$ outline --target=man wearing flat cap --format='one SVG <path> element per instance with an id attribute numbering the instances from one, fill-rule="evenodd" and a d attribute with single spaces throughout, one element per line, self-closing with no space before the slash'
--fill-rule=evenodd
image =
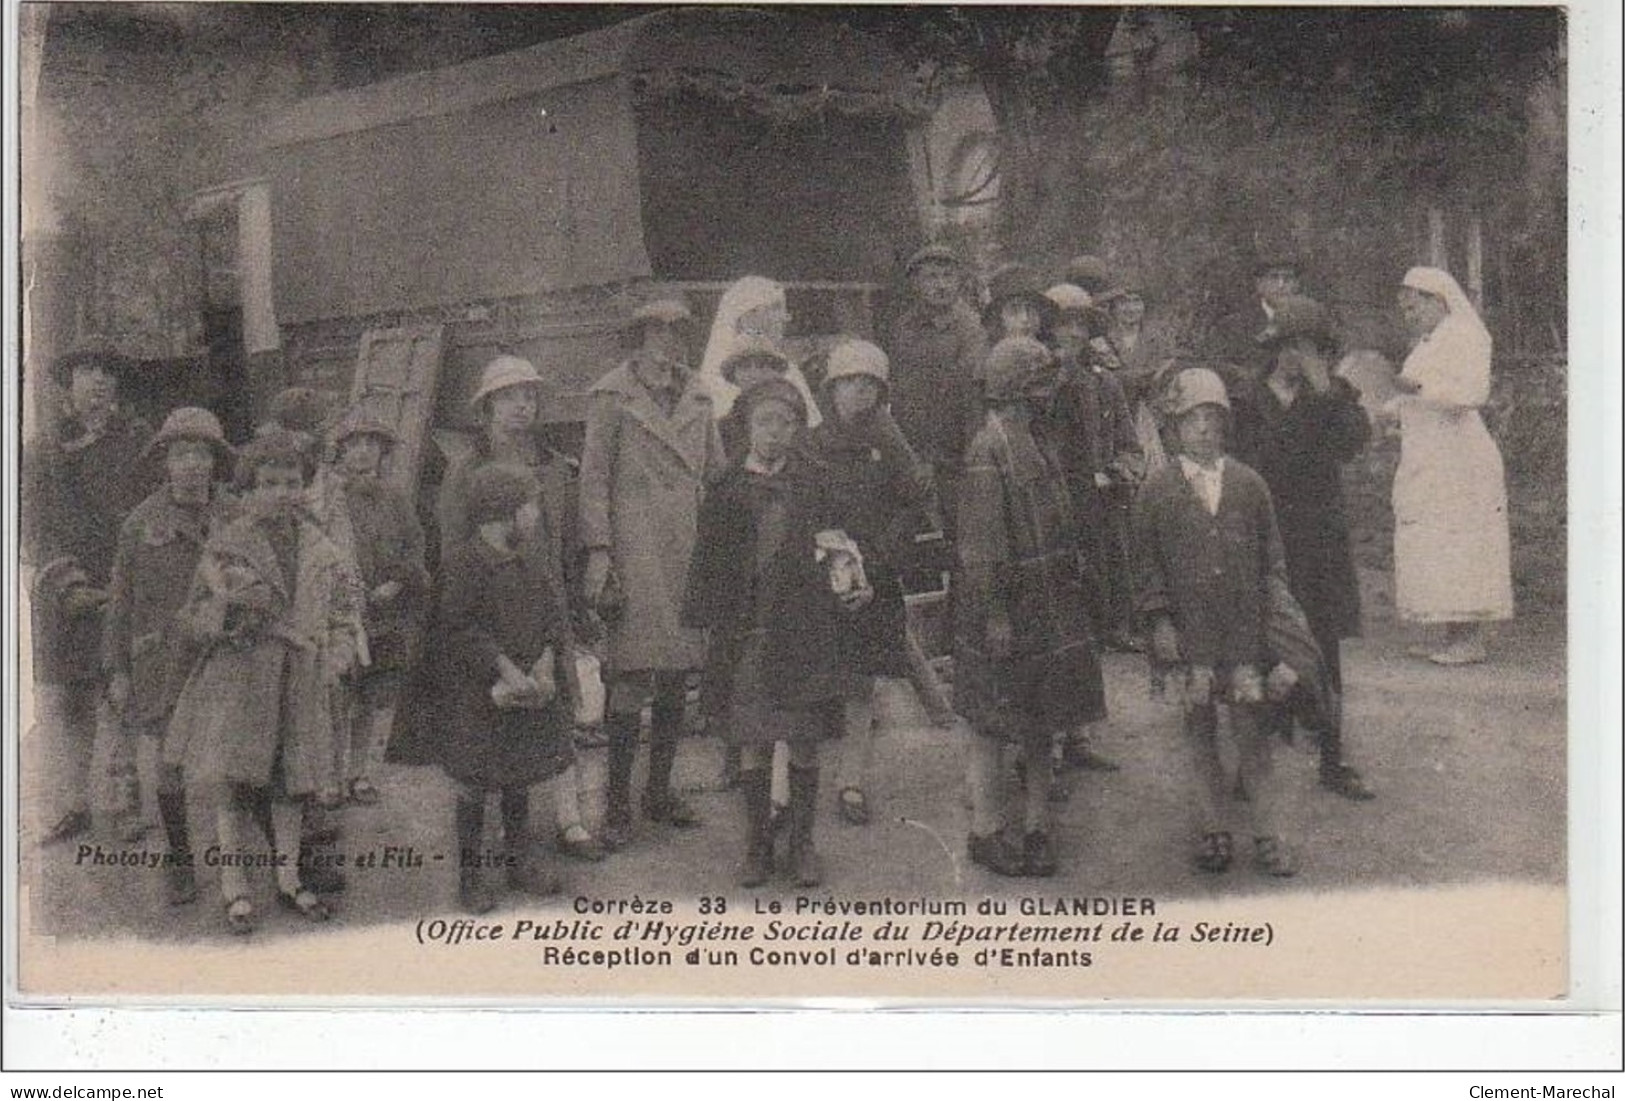
<path id="1" fill-rule="evenodd" d="M 956 255 L 944 245 L 927 245 L 910 257 L 905 267 L 912 295 L 908 306 L 893 323 L 884 343 L 891 364 L 890 395 L 891 413 L 910 444 L 935 477 L 947 526 L 952 527 L 957 483 L 965 450 L 983 418 L 978 375 L 989 346 L 978 316 L 963 299 L 963 269 Z"/>
<path id="2" fill-rule="evenodd" d="M 672 788 L 672 773 L 684 723 L 686 677 L 704 663 L 704 636 L 680 622 L 681 604 L 697 532 L 699 505 L 704 488 L 723 468 L 723 452 L 709 397 L 694 382 L 690 367 L 695 323 L 686 301 L 670 296 L 646 304 L 635 312 L 627 332 L 628 357 L 591 387 L 581 470 L 580 533 L 586 553 L 585 598 L 607 625 L 607 701 L 608 767 L 603 839 L 612 848 L 629 841 L 633 823 L 631 785 L 644 705 L 651 706 L 650 761 L 642 808 L 648 820 L 684 828 L 700 824 L 697 814 Z"/>
<path id="3" fill-rule="evenodd" d="M 99 658 L 103 618 L 119 526 L 151 486 L 150 467 L 144 460 L 151 426 L 119 405 L 119 389 L 134 363 L 109 351 L 91 350 L 68 355 L 53 366 L 52 377 L 65 392 L 64 416 L 52 431 L 31 448 L 24 465 L 24 549 L 32 571 L 32 651 L 37 707 L 51 775 L 43 785 L 51 825 L 42 839 L 50 844 L 84 834 L 91 826 L 89 773 L 98 720 L 104 683 Z"/>

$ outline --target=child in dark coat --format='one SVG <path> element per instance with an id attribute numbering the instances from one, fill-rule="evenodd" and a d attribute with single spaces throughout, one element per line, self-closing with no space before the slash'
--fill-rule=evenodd
<path id="1" fill-rule="evenodd" d="M 540 557 L 521 553 L 522 545 L 538 524 L 540 487 L 534 475 L 517 464 L 493 463 L 474 470 L 468 482 L 467 507 L 474 534 L 451 549 L 442 561 L 442 585 L 434 625 L 434 682 L 440 709 L 440 765 L 459 786 L 456 804 L 460 902 L 469 913 L 488 913 L 495 901 L 484 872 L 494 864 L 504 866 L 509 887 L 539 896 L 558 892 L 559 884 L 530 835 L 528 787 L 561 774 L 571 761 L 569 679 L 563 663 L 572 652 L 568 613 L 554 573 Z M 483 846 L 486 795 L 500 791 L 505 850 L 493 854 Z"/>
<path id="2" fill-rule="evenodd" d="M 1081 578 L 1076 565 L 1076 520 L 1062 465 L 1052 449 L 1031 430 L 1035 414 L 1050 402 L 1055 379 L 1052 356 L 1032 337 L 1006 337 L 990 352 L 984 376 L 985 420 L 968 450 L 959 490 L 959 584 L 955 594 L 955 705 L 974 728 L 969 771 L 973 813 L 968 848 L 972 861 L 1002 876 L 1051 876 L 1058 868 L 1049 826 L 1052 741 L 1082 717 L 1104 712 L 1101 679 L 1091 636 Z M 1001 750 L 1007 744 L 1019 747 L 1027 785 L 1018 845 L 1000 828 L 1007 808 L 1000 789 Z"/>
<path id="3" fill-rule="evenodd" d="M 357 803 L 376 804 L 380 795 L 374 781 L 382 765 L 386 746 L 393 729 L 402 680 L 416 660 L 430 585 L 425 560 L 425 535 L 412 503 L 402 491 L 382 478 L 384 465 L 398 438 L 388 425 L 357 411 L 346 417 L 334 433 L 335 467 L 352 538 L 352 546 L 364 593 L 364 619 L 371 662 L 354 679 L 356 709 L 350 716 L 346 753 L 348 794 Z"/>
<path id="4" fill-rule="evenodd" d="M 1233 860 L 1233 841 L 1228 819 L 1244 808 L 1253 838 L 1257 865 L 1269 875 L 1288 876 L 1295 872 L 1294 861 L 1279 832 L 1271 734 L 1260 721 L 1266 695 L 1284 695 L 1296 677 L 1284 664 L 1271 670 L 1267 687 L 1262 672 L 1270 663 L 1269 628 L 1272 599 L 1287 599 L 1284 553 L 1269 492 L 1257 472 L 1224 454 L 1231 407 L 1222 380 L 1211 370 L 1191 367 L 1177 375 L 1169 398 L 1182 454 L 1148 476 L 1135 505 L 1137 610 L 1152 629 L 1152 666 L 1178 686 L 1184 707 L 1185 741 L 1198 781 L 1194 788 L 1202 838 L 1195 861 L 1203 871 L 1225 872 Z M 1224 703 L 1237 752 L 1239 777 L 1228 776 L 1219 750 L 1220 704 Z"/>
<path id="5" fill-rule="evenodd" d="M 845 702 L 838 808 L 851 824 L 865 825 L 870 819 L 867 788 L 877 730 L 873 695 L 877 678 L 910 675 L 907 613 L 900 571 L 914 534 L 937 510 L 930 477 L 885 408 L 890 370 L 885 352 L 868 341 L 852 339 L 837 344 L 830 353 L 822 390 L 829 416 L 817 427 L 804 434 L 801 449 L 827 491 L 839 524 L 860 546 L 867 578 L 876 598 L 843 627 L 843 664 L 864 682 L 863 690 Z M 930 689 L 923 689 L 922 702 L 931 707 Z"/>
<path id="6" fill-rule="evenodd" d="M 775 744 L 789 746 L 789 855 L 793 880 L 800 886 L 816 886 L 823 878 L 813 842 L 817 803 L 819 742 L 840 730 L 838 711 L 856 679 L 842 667 L 839 649 L 844 616 L 865 606 L 875 595 L 861 575 L 838 579 L 831 570 L 842 554 L 829 548 L 847 538 L 829 527 L 821 487 L 802 456 L 791 449 L 794 436 L 806 424 L 807 406 L 795 387 L 781 379 L 768 379 L 743 392 L 736 403 L 750 432 L 746 457 L 713 486 L 701 506 L 698 535 L 685 598 L 684 623 L 713 632 L 706 674 L 710 713 L 726 743 L 740 747 L 749 834 L 740 884 L 755 887 L 767 881 L 772 869 L 771 761 Z"/>

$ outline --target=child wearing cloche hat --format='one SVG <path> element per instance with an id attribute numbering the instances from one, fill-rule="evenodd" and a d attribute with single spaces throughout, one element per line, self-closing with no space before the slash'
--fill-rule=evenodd
<path id="1" fill-rule="evenodd" d="M 1223 381 L 1209 368 L 1186 368 L 1173 379 L 1168 406 L 1176 427 L 1179 455 L 1147 477 L 1135 502 L 1136 564 L 1136 610 L 1150 627 L 1153 672 L 1171 680 L 1184 713 L 1182 742 L 1195 780 L 1192 789 L 1201 839 L 1195 858 L 1198 869 L 1215 874 L 1228 870 L 1234 858 L 1233 819 L 1245 816 L 1259 870 L 1274 877 L 1294 875 L 1295 862 L 1281 834 L 1270 732 L 1260 720 L 1266 696 L 1284 696 L 1296 679 L 1285 665 L 1272 668 L 1267 685 L 1262 674 L 1270 660 L 1268 626 L 1273 602 L 1290 601 L 1282 543 L 1267 486 L 1254 470 L 1226 454 L 1231 406 Z M 1228 709 L 1237 758 L 1236 775 L 1231 776 L 1220 754 L 1219 707 Z"/>

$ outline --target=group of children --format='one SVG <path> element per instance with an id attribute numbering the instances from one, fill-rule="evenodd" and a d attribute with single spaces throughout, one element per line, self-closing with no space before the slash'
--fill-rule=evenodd
<path id="1" fill-rule="evenodd" d="M 1055 761 L 1096 759 L 1086 733 L 1107 714 L 1098 647 L 1137 624 L 1157 680 L 1181 702 L 1200 824 L 1196 865 L 1214 873 L 1230 867 L 1241 814 L 1261 871 L 1291 876 L 1296 866 L 1275 814 L 1269 711 L 1315 677 L 1319 653 L 1292 597 L 1270 492 L 1256 472 L 1226 453 L 1231 397 L 1214 371 L 1192 367 L 1160 380 L 1161 439 L 1176 453 L 1147 469 L 1120 381 L 1087 354 L 1089 294 L 1068 284 L 1040 296 L 1013 275 L 992 302 L 964 451 L 946 499 L 890 413 L 891 361 L 876 343 L 843 337 L 830 348 L 811 385 L 782 352 L 782 295 L 733 312 L 732 343 L 710 379 L 687 370 L 693 314 L 677 299 L 648 304 L 633 317 L 625 361 L 593 388 L 581 471 L 534 441 L 547 380 L 529 362 L 505 355 L 488 364 L 472 400 L 484 437 L 442 480 L 436 585 L 431 585 L 427 539 L 411 501 L 385 478 L 394 431 L 356 409 L 323 436 L 296 400 L 236 454 L 208 411 L 178 408 L 152 440 L 167 479 L 122 525 L 104 639 L 110 698 L 128 730 L 162 738 L 158 812 L 172 855 L 166 875 L 172 904 L 195 898 L 185 789 L 212 794 L 222 848 L 250 854 L 256 829 L 270 846 L 279 905 L 321 921 L 343 879 L 319 860 L 328 807 L 377 802 L 383 750 L 407 692 L 419 694 L 434 759 L 454 783 L 460 905 L 479 914 L 496 904 L 493 876 L 526 893 L 558 889 L 531 821 L 530 788 L 552 783 L 560 851 L 594 862 L 635 837 L 631 782 L 645 707 L 652 714 L 644 817 L 681 828 L 700 824 L 671 781 L 691 673 L 700 668 L 706 726 L 723 740 L 747 816 L 740 884 L 758 887 L 781 865 L 797 886 L 823 882 L 815 842 L 822 743 L 844 736 L 837 805 L 848 822 L 867 822 L 877 677 L 910 677 L 936 718 L 969 721 L 970 858 L 1000 876 L 1053 876 L 1059 863 L 1049 821 Z M 917 531 L 944 526 L 954 529 L 952 709 L 908 624 L 901 576 Z M 602 827 L 594 838 L 580 815 L 571 729 L 582 691 L 577 654 L 589 645 L 603 657 L 609 760 Z M 258 923 L 242 866 L 221 870 L 227 925 L 239 933 Z M 485 845 L 489 794 L 500 794 L 502 846 Z M 1226 773 L 1218 747 L 1221 726 L 1236 740 L 1239 776 Z M 1011 798 L 1005 748 L 1017 755 L 1020 798 Z M 234 457 L 237 495 L 216 486 Z"/>

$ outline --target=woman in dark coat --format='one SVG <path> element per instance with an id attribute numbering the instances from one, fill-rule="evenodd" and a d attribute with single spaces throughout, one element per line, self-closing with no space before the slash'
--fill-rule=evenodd
<path id="1" fill-rule="evenodd" d="M 119 384 L 134 364 L 112 353 L 87 351 L 72 354 L 53 364 L 52 375 L 67 393 L 64 417 L 23 455 L 22 544 L 25 564 L 31 567 L 31 650 L 40 729 L 45 733 L 47 783 L 41 784 L 51 825 L 43 837 L 44 844 L 69 840 L 91 829 L 91 770 L 103 684 L 98 648 L 117 534 L 125 517 L 153 487 L 150 466 L 142 460 L 153 429 L 118 403 Z"/>
<path id="2" fill-rule="evenodd" d="M 854 682 L 839 656 L 845 615 L 871 600 L 874 592 L 863 583 L 837 595 L 828 565 L 819 563 L 817 535 L 830 531 L 831 511 L 816 477 L 791 443 L 806 421 L 806 405 L 796 388 L 781 379 L 769 379 L 741 393 L 738 402 L 751 429 L 748 454 L 713 486 L 701 506 L 698 536 L 684 604 L 684 623 L 713 632 L 706 674 L 709 707 L 724 740 L 742 748 L 741 784 L 745 792 L 749 831 L 741 885 L 758 886 L 770 876 L 772 851 L 770 769 L 773 747 L 781 741 L 789 745 L 790 855 L 793 877 L 800 886 L 815 886 L 823 879 L 812 838 L 817 803 L 819 742 L 840 730 L 838 711 Z"/>
<path id="3" fill-rule="evenodd" d="M 907 677 L 907 615 L 899 566 L 914 533 L 935 510 L 930 478 L 885 409 L 889 367 L 884 351 L 865 340 L 848 340 L 831 349 L 823 390 L 829 417 L 804 436 L 803 451 L 826 491 L 840 527 L 857 542 L 875 599 L 846 622 L 842 634 L 842 665 L 865 681 L 868 688 L 846 702 L 844 721 L 845 741 L 839 785 L 840 810 L 849 823 L 864 824 L 870 819 L 866 791 L 875 738 L 874 677 Z"/>
<path id="4" fill-rule="evenodd" d="M 488 912 L 492 904 L 479 863 L 469 857 L 482 852 L 485 794 L 500 791 L 509 885 L 536 894 L 553 893 L 558 882 L 543 869 L 529 830 L 528 786 L 559 776 L 574 761 L 569 735 L 571 693 L 565 663 L 572 652 L 568 616 L 555 576 L 545 563 L 521 549 L 538 522 L 540 487 L 528 469 L 512 464 L 489 464 L 471 473 L 466 499 L 473 535 L 449 550 L 442 562 L 442 579 L 434 626 L 431 672 L 439 711 L 439 764 L 459 786 L 456 811 L 461 901 L 470 912 Z M 529 706 L 503 706 L 493 688 L 524 696 L 527 677 L 533 689 L 551 682 Z"/>
<path id="5" fill-rule="evenodd" d="M 1290 296 L 1279 299 L 1269 335 L 1276 361 L 1265 381 L 1247 388 L 1237 401 L 1234 453 L 1264 478 L 1273 500 L 1285 553 L 1289 588 L 1303 610 L 1322 655 L 1324 679 L 1334 702 L 1331 715 L 1305 715 L 1305 724 L 1318 730 L 1320 738 L 1320 783 L 1328 789 L 1356 800 L 1372 797 L 1357 771 L 1343 761 L 1339 699 L 1342 691 L 1340 640 L 1360 633 L 1360 598 L 1341 486 L 1342 465 L 1354 458 L 1370 439 L 1371 427 L 1354 386 L 1330 372 L 1339 348 L 1326 310 L 1312 299 Z M 1282 710 L 1272 720 L 1290 725 L 1293 717 Z"/>

